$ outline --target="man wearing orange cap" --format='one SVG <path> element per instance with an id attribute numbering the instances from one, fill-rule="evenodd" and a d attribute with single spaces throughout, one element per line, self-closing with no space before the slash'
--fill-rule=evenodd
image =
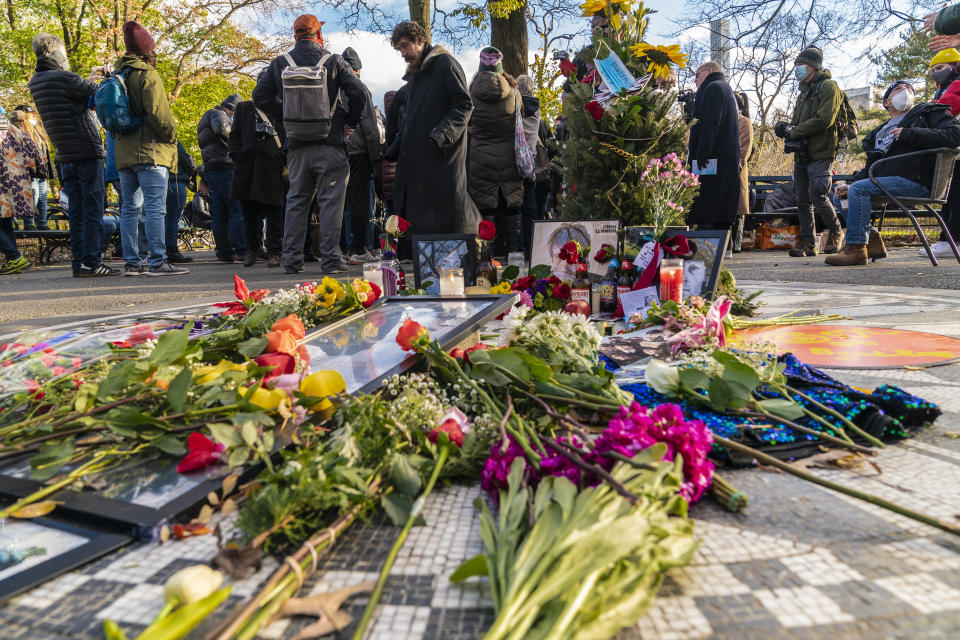
<path id="1" fill-rule="evenodd" d="M 339 55 L 330 52 L 324 46 L 321 31 L 322 23 L 312 14 L 298 16 L 293 26 L 296 43 L 292 50 L 274 59 L 259 79 L 252 96 L 255 104 L 270 117 L 285 142 L 290 182 L 285 215 L 282 256 L 282 265 L 285 273 L 295 274 L 303 270 L 303 252 L 311 206 L 316 194 L 320 230 L 319 257 L 323 274 L 337 274 L 346 272 L 339 246 L 349 165 L 344 136 L 344 127 L 357 128 L 367 99 L 362 84 L 348 63 Z"/>

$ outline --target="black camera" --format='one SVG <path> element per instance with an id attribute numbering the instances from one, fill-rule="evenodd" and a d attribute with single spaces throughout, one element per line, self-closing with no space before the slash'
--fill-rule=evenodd
<path id="1" fill-rule="evenodd" d="M 774 128 L 774 132 L 776 136 L 784 139 L 784 152 L 789 153 L 804 152 L 807 147 L 807 139 L 791 140 L 789 136 L 793 126 L 786 122 L 777 122 Z"/>
<path id="2" fill-rule="evenodd" d="M 255 119 L 255 129 L 257 136 L 263 138 L 276 136 L 276 130 L 270 121 L 262 119 L 258 114 Z"/>
<path id="3" fill-rule="evenodd" d="M 569 58 L 569 52 L 565 50 L 555 50 L 552 54 L 552 59 L 556 61 L 561 61 Z"/>
<path id="4" fill-rule="evenodd" d="M 685 122 L 689 123 L 692 118 L 692 114 L 694 107 L 696 95 L 695 91 L 687 89 L 688 90 L 681 90 L 677 96 L 677 102 L 681 105 Z"/>

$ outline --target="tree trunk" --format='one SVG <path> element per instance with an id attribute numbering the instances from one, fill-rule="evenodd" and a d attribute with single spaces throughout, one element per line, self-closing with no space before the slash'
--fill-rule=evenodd
<path id="1" fill-rule="evenodd" d="M 491 45 L 500 50 L 503 55 L 503 63 L 504 71 L 515 77 L 527 73 L 528 47 L 527 21 L 526 14 L 526 1 L 521 6 L 504 18 L 499 18 L 491 15 Z"/>
<path id="2" fill-rule="evenodd" d="M 408 0 L 408 4 L 410 13 L 410 19 L 419 24 L 425 29 L 427 42 L 431 42 L 431 7 L 430 0 Z"/>

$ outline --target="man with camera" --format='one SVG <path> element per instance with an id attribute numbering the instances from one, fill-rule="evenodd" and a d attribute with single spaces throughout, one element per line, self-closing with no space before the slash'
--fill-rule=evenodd
<path id="1" fill-rule="evenodd" d="M 830 232 L 823 253 L 838 253 L 842 240 L 840 222 L 828 196 L 832 182 L 831 165 L 837 154 L 839 139 L 836 124 L 843 102 L 843 94 L 826 69 L 822 69 L 822 51 L 812 46 L 804 49 L 795 60 L 794 74 L 799 83 L 799 93 L 790 124 L 779 122 L 775 128 L 775 134 L 785 140 L 785 152 L 794 154 L 794 178 L 798 200 L 798 212 L 801 228 L 801 237 L 799 247 L 789 251 L 791 257 L 809 257 L 817 255 L 814 213 L 819 217 Z"/>

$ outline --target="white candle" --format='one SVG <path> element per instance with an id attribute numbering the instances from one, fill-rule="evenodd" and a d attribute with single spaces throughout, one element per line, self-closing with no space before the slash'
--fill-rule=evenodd
<path id="1" fill-rule="evenodd" d="M 364 279 L 376 285 L 383 291 L 383 273 L 379 262 L 375 262 L 371 263 L 364 263 L 363 270 Z"/>
<path id="2" fill-rule="evenodd" d="M 464 280 L 462 267 L 455 269 L 442 269 L 439 278 L 439 284 L 441 296 L 445 297 L 456 296 L 464 296 Z"/>

